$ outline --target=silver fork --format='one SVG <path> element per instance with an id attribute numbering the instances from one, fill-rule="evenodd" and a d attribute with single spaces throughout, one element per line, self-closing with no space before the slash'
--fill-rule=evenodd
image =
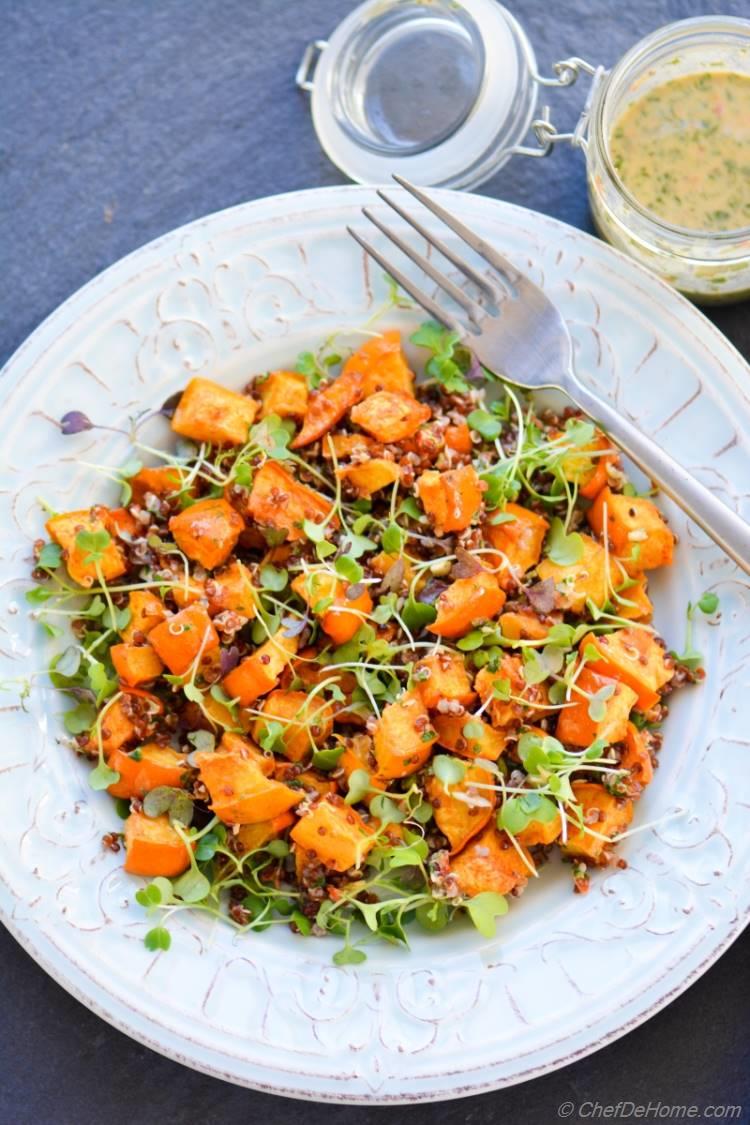
<path id="1" fill-rule="evenodd" d="M 719 500 L 688 471 L 606 401 L 583 384 L 575 372 L 571 338 L 561 314 L 545 294 L 500 253 L 419 188 L 396 175 L 395 180 L 484 259 L 498 275 L 498 282 L 475 269 L 392 197 L 379 190 L 377 195 L 482 292 L 482 299 L 473 298 L 369 209 L 363 208 L 364 215 L 409 258 L 464 310 L 465 320 L 453 315 L 411 280 L 363 236 L 349 226 L 349 233 L 432 317 L 465 339 L 481 364 L 498 378 L 525 389 L 556 389 L 564 392 L 574 403 L 601 426 L 621 450 L 688 514 L 740 568 L 750 575 L 750 526 Z M 489 310 L 482 300 L 492 302 Z"/>

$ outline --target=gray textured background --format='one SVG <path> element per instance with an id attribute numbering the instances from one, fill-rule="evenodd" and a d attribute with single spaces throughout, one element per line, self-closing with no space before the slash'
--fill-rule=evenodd
<path id="1" fill-rule="evenodd" d="M 305 97 L 294 88 L 293 74 L 306 41 L 327 34 L 353 5 L 343 0 L 0 0 L 0 268 L 0 363 L 67 295 L 108 265 L 151 238 L 204 214 L 257 196 L 342 181 L 316 145 Z M 696 1104 L 738 1103 L 750 1118 L 750 1086 L 748 937 L 739 941 L 687 994 L 626 1038 L 570 1068 L 514 1089 L 441 1106 L 391 1110 L 319 1107 L 244 1091 L 188 1071 L 128 1040 L 80 1006 L 39 970 L 4 930 L 0 932 L 0 1125 L 91 1125 L 203 1123 L 261 1118 L 268 1125 L 292 1119 L 340 1125 L 408 1119 L 414 1125 L 440 1117 L 447 1125 L 511 1122 L 550 1125 L 561 1102 Z M 542 69 L 571 53 L 610 65 L 636 39 L 669 20 L 714 12 L 750 16 L 750 0 L 713 4 L 692 0 L 520 0 L 512 9 L 529 31 Z M 563 150 L 546 162 L 516 160 L 482 189 L 590 230 L 581 159 Z M 746 355 L 750 353 L 750 316 L 746 305 L 718 310 L 712 317 Z M 561 121 L 572 120 L 577 92 L 569 92 L 567 104 L 553 98 Z"/>

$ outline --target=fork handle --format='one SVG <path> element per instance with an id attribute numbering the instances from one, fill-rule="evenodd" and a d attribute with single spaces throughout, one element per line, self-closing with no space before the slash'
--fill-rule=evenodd
<path id="1" fill-rule="evenodd" d="M 611 404 L 584 386 L 571 371 L 563 383 L 563 389 L 584 412 L 601 425 L 615 444 L 679 506 L 746 573 L 750 576 L 750 525 L 722 502 L 693 475 L 670 456 L 651 439 L 619 413 Z"/>

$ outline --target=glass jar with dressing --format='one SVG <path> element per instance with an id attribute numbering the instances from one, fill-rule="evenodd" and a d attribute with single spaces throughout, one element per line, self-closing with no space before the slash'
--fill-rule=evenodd
<path id="1" fill-rule="evenodd" d="M 524 28 L 495 0 L 366 0 L 342 22 L 329 40 L 309 45 L 297 76 L 298 86 L 311 92 L 314 125 L 326 153 L 350 178 L 363 183 L 386 183 L 394 171 L 419 184 L 459 188 L 474 188 L 495 173 L 513 155 L 546 156 L 562 141 L 580 148 L 585 157 L 592 214 L 599 233 L 698 302 L 730 301 L 750 295 L 750 21 L 727 17 L 701 17 L 668 25 L 639 42 L 608 72 L 577 57 L 555 63 L 552 77 L 541 77 Z M 586 104 L 573 131 L 558 132 L 546 105 L 537 113 L 538 92 L 545 86 L 572 86 L 582 74 L 591 78 Z M 523 143 L 530 129 L 536 144 Z"/>

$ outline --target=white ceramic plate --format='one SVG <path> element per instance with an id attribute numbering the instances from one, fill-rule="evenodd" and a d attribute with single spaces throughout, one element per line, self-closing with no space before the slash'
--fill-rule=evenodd
<path id="1" fill-rule="evenodd" d="M 679 805 L 685 815 L 628 839 L 621 850 L 630 866 L 597 874 L 587 898 L 571 894 L 569 874 L 551 866 L 502 921 L 497 939 L 488 941 L 469 928 L 415 937 L 411 952 L 374 946 L 364 966 L 333 968 L 331 940 L 301 940 L 282 927 L 239 939 L 230 929 L 185 912 L 172 921 L 173 947 L 167 954 L 149 955 L 141 941 L 148 924 L 133 897 L 138 882 L 121 873 L 121 858 L 101 849 L 101 835 L 119 824 L 106 794 L 93 794 L 69 750 L 58 745 L 60 701 L 40 678 L 22 710 L 6 692 L 0 754 L 0 905 L 5 923 L 36 960 L 74 995 L 122 1030 L 174 1059 L 231 1081 L 282 1094 L 335 1101 L 385 1102 L 451 1098 L 524 1080 L 579 1058 L 643 1021 L 704 971 L 743 928 L 750 903 L 750 783 L 747 762 L 750 721 L 750 639 L 747 582 L 674 510 L 668 510 L 681 541 L 674 568 L 656 580 L 657 624 L 675 646 L 683 645 L 685 602 L 709 588 L 721 594 L 721 627 L 697 626 L 709 668 L 706 686 L 681 692 L 669 717 L 658 777 L 636 810 L 641 824 Z M 63 439 L 54 421 L 72 408 L 117 426 L 146 406 L 158 406 L 192 374 L 201 373 L 238 386 L 253 373 L 288 363 L 336 328 L 360 326 L 385 297 L 385 286 L 343 230 L 373 193 L 346 186 L 255 202 L 199 221 L 138 251 L 89 284 L 44 323 L 11 361 L 1 380 L 4 470 L 0 484 L 1 677 L 26 676 L 45 665 L 45 646 L 24 602 L 31 544 L 41 530 L 40 494 L 61 509 L 89 504 L 104 486 L 80 461 L 120 464 L 127 440 L 103 430 Z M 743 360 L 699 313 L 662 283 L 598 241 L 540 215 L 478 197 L 458 195 L 447 200 L 467 222 L 496 243 L 558 301 L 572 328 L 580 370 L 732 505 L 750 517 L 750 380 Z"/>

